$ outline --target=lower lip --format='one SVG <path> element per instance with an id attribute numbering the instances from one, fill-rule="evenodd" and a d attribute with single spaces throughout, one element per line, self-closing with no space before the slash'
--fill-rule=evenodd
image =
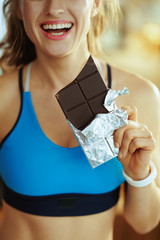
<path id="1" fill-rule="evenodd" d="M 46 37 L 51 40 L 58 41 L 66 39 L 69 34 L 70 34 L 73 27 L 73 25 L 70 30 L 66 32 L 62 35 L 53 35 L 49 33 L 48 33 L 42 29 L 43 32 Z"/>

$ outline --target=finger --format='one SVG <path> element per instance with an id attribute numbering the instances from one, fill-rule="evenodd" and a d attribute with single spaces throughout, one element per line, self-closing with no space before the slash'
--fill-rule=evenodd
<path id="1" fill-rule="evenodd" d="M 136 129 L 134 130 L 142 128 L 141 124 L 137 124 L 139 123 L 133 121 L 129 121 L 128 124 L 123 127 L 120 128 L 114 132 L 114 139 L 115 147 L 120 148 L 122 143 L 123 136 L 125 131 L 129 129 Z"/>
<path id="2" fill-rule="evenodd" d="M 134 106 L 125 106 L 121 108 L 123 109 L 123 110 L 127 112 L 128 116 L 128 120 L 137 121 L 137 108 Z"/>
<path id="3" fill-rule="evenodd" d="M 138 149 L 142 149 L 146 151 L 153 151 L 155 147 L 155 140 L 152 138 L 135 138 L 131 143 L 128 150 L 131 154 L 135 152 Z"/>
<path id="4" fill-rule="evenodd" d="M 141 139 L 146 138 L 150 138 L 151 136 L 150 132 L 144 130 L 138 129 L 134 130 L 136 129 L 128 129 L 124 132 L 122 141 L 121 145 L 120 150 L 121 153 L 123 158 L 125 158 L 129 150 L 129 147 L 132 141 L 133 143 L 134 139 L 141 138 Z"/>

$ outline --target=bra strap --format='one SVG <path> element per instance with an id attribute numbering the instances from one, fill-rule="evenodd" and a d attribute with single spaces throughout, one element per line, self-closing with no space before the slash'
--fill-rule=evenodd
<path id="1" fill-rule="evenodd" d="M 111 88 L 112 86 L 112 79 L 111 68 L 109 64 L 107 64 L 108 76 L 108 87 Z"/>
<path id="2" fill-rule="evenodd" d="M 28 66 L 26 75 L 25 86 L 25 92 L 28 92 L 29 91 L 30 79 L 31 66 L 31 62 Z"/>
<path id="3" fill-rule="evenodd" d="M 22 81 L 23 77 L 23 67 L 19 69 L 19 86 L 21 97 L 23 93 L 23 85 Z"/>

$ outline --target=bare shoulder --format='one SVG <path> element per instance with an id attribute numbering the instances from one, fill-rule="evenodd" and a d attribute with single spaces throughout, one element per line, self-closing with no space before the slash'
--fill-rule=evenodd
<path id="1" fill-rule="evenodd" d="M 4 75 L 0 76 L 0 100 L 4 100 L 2 98 L 12 95 L 13 92 L 14 94 L 14 90 L 17 90 L 18 84 L 18 71 L 15 71 L 11 73 L 2 74 Z"/>
<path id="2" fill-rule="evenodd" d="M 117 106 L 120 107 L 127 105 L 134 106 L 138 109 L 139 120 L 144 124 L 148 124 L 148 116 L 152 117 L 151 116 L 160 121 L 159 117 L 160 113 L 160 94 L 159 90 L 149 79 L 145 79 L 145 78 L 137 74 L 118 67 L 111 64 L 112 80 L 112 89 L 118 90 L 123 89 L 124 85 L 125 86 L 127 87 L 129 91 L 129 95 L 122 96 L 117 98 L 116 101 Z M 107 83 L 107 74 L 105 71 L 106 67 L 105 63 L 103 66 L 103 70 L 106 81 Z"/>
<path id="3" fill-rule="evenodd" d="M 130 94 L 130 98 L 133 99 L 135 104 L 138 102 L 139 104 L 139 100 L 144 101 L 154 102 L 154 104 L 159 105 L 160 96 L 158 88 L 149 80 L 141 76 L 131 72 L 113 66 L 112 68 L 113 88 L 118 88 L 118 89 L 123 87 L 126 86 L 128 87 Z"/>
<path id="4" fill-rule="evenodd" d="M 139 116 L 138 120 L 143 123 L 149 125 L 153 128 L 153 124 L 154 122 L 158 124 L 159 121 L 160 123 L 160 94 L 159 90 L 151 81 L 133 73 L 114 67 L 113 67 L 112 71 L 113 81 L 113 88 L 118 89 L 120 89 L 124 87 L 124 86 L 128 87 L 129 91 L 129 95 L 120 97 L 119 98 L 118 100 L 121 106 L 124 105 L 132 105 L 138 108 L 138 115 Z"/>
<path id="5" fill-rule="evenodd" d="M 14 100 L 16 95 L 17 95 L 19 86 L 18 85 L 18 71 L 14 71 L 14 72 L 2 75 L 1 77 L 0 75 L 0 123 L 4 116 L 3 116 L 10 106 L 13 102 L 13 98 Z"/>

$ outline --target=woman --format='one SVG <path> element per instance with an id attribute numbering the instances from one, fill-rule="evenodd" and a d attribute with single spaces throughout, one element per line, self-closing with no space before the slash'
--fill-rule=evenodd
<path id="1" fill-rule="evenodd" d="M 125 180 L 122 174 L 122 166 L 127 181 L 125 194 L 124 217 L 135 230 L 140 233 L 146 233 L 158 225 L 160 208 L 159 177 L 155 178 L 155 167 L 150 167 L 152 159 L 159 173 L 159 151 L 154 139 L 158 140 L 159 122 L 159 92 L 151 83 L 132 74 L 121 70 L 115 67 L 111 67 L 112 73 L 111 77 L 109 67 L 97 58 L 98 50 L 96 43 L 97 38 L 103 29 L 104 10 L 101 0 L 18 0 L 7 0 L 5 8 L 8 25 L 8 33 L 5 42 L 0 45 L 5 48 L 1 61 L 3 68 L 11 66 L 18 68 L 3 75 L 0 80 L 0 139 L 1 143 L 0 154 L 0 166 L 4 189 L 3 214 L 0 227 L 0 240 L 6 240 L 10 239 L 37 240 L 90 239 L 94 240 L 113 239 L 113 224 L 116 213 L 119 187 Z M 128 112 L 128 124 L 114 132 L 115 146 L 119 148 L 118 157 L 92 170 L 76 140 L 55 97 L 56 93 L 76 78 L 87 62 L 90 54 L 94 57 L 97 66 L 108 86 L 114 89 L 121 89 L 126 85 L 130 91 L 130 95 L 126 97 L 120 97 L 117 101 L 117 106 L 136 106 L 123 108 Z M 110 8 L 118 6 L 116 1 Z M 138 109 L 139 117 L 138 122 L 136 108 Z M 23 70 L 17 70 L 23 65 Z M 31 61 L 33 65 L 28 65 Z"/>

